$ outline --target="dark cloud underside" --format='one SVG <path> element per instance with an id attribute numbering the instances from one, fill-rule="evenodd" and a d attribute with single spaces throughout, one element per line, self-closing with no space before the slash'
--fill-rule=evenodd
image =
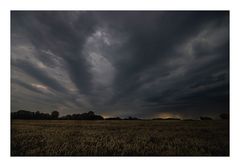
<path id="1" fill-rule="evenodd" d="M 97 11 L 52 12 L 48 11 L 35 12 L 25 11 L 11 11 L 11 63 L 12 73 L 11 77 L 12 83 L 12 111 L 26 108 L 33 111 L 51 112 L 53 110 L 59 110 L 61 114 L 68 114 L 92 110 L 104 116 L 133 116 L 145 118 L 157 117 L 167 113 L 169 116 L 188 117 L 198 117 L 202 115 L 216 116 L 223 112 L 229 112 L 229 15 L 228 11 L 200 12 L 177 12 L 147 11 L 143 12 L 137 11 L 132 12 L 128 11 L 103 12 Z"/>

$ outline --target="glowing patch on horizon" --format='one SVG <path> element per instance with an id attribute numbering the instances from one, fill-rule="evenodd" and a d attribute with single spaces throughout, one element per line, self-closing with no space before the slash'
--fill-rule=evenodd
<path id="1" fill-rule="evenodd" d="M 179 115 L 167 112 L 162 113 L 158 114 L 158 116 L 156 117 L 165 119 L 170 118 L 177 118 L 181 119 L 181 116 Z"/>

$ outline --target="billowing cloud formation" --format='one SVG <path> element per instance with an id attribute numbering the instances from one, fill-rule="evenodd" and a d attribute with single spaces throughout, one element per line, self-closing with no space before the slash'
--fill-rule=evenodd
<path id="1" fill-rule="evenodd" d="M 11 79 L 12 85 L 11 98 L 12 112 L 23 108 L 33 111 L 50 112 L 57 109 L 62 114 L 68 114 L 92 110 L 104 116 L 134 116 L 144 118 L 156 117 L 165 114 L 175 115 L 181 117 L 197 117 L 201 115 L 208 115 L 215 116 L 223 112 L 228 112 L 229 108 L 229 13 L 224 11 L 218 12 L 159 12 L 155 11 L 135 12 L 120 11 L 106 12 L 83 11 L 79 12 L 32 12 L 12 11 L 11 16 L 11 66 L 12 72 Z"/>

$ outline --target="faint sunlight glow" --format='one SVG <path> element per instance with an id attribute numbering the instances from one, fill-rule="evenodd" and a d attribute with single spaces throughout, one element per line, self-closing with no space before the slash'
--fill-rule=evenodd
<path id="1" fill-rule="evenodd" d="M 48 87 L 40 84 L 31 84 L 32 86 L 38 88 L 39 89 L 48 90 Z"/>
<path id="2" fill-rule="evenodd" d="M 37 62 L 38 67 L 41 68 L 46 68 L 46 66 L 41 62 Z"/>
<path id="3" fill-rule="evenodd" d="M 164 118 L 162 119 L 173 118 L 180 118 L 181 120 L 181 116 L 179 115 L 167 112 L 163 112 L 163 113 L 158 114 L 158 118 Z"/>

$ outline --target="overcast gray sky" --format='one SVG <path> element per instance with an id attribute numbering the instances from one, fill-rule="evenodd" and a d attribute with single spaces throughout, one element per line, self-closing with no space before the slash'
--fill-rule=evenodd
<path id="1" fill-rule="evenodd" d="M 90 110 L 105 117 L 115 116 L 126 117 L 131 116 L 143 118 L 164 117 L 197 118 L 201 115 L 216 116 L 224 112 L 229 112 L 229 12 L 160 12 L 156 11 L 144 12 L 115 12 L 85 11 L 61 12 L 29 12 L 11 11 L 11 112 L 23 109 L 32 111 L 49 112 L 57 109 L 61 115 L 86 112 Z"/>

